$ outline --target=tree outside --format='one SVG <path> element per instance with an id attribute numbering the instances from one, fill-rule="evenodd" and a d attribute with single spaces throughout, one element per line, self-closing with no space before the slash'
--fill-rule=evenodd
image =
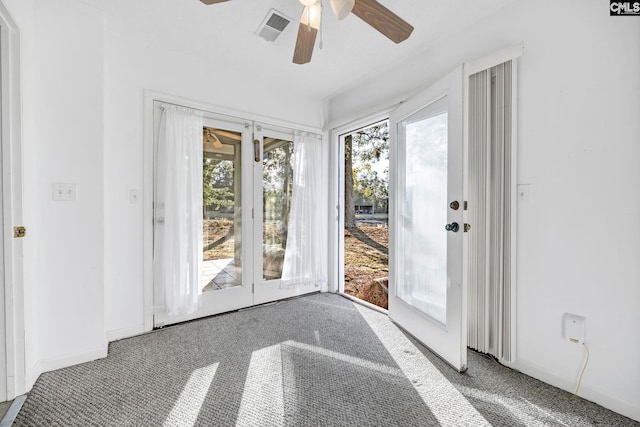
<path id="1" fill-rule="evenodd" d="M 234 226 L 235 197 L 234 192 L 234 161 L 214 159 L 204 157 L 203 162 L 203 253 L 203 260 L 235 258 Z"/>
<path id="2" fill-rule="evenodd" d="M 388 214 L 389 186 L 389 125 L 387 120 L 355 132 L 345 137 L 345 201 L 344 205 L 345 233 L 345 292 L 354 296 L 387 309 L 388 267 Z"/>

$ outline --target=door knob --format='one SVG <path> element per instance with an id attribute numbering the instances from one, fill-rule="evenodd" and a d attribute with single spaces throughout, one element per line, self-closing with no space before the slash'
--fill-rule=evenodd
<path id="1" fill-rule="evenodd" d="M 447 224 L 444 228 L 448 231 L 457 232 L 459 229 L 459 224 L 456 222 L 452 222 L 454 223 Z"/>

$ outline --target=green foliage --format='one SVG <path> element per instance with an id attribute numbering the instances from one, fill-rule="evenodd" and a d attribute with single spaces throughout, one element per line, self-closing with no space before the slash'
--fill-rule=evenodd
<path id="1" fill-rule="evenodd" d="M 288 223 L 291 196 L 292 192 L 293 178 L 293 141 L 277 141 L 275 146 L 265 148 L 263 163 L 263 198 L 264 218 L 271 220 L 281 220 L 284 224 Z"/>
<path id="2" fill-rule="evenodd" d="M 353 138 L 353 153 L 354 159 L 358 159 L 364 164 L 370 165 L 373 162 L 377 162 L 383 159 L 389 160 L 389 128 L 388 121 L 383 122 L 366 128 L 352 134 Z"/>
<path id="3" fill-rule="evenodd" d="M 234 205 L 233 178 L 233 163 L 228 160 L 218 160 L 205 158 L 203 161 L 203 205 L 206 207 L 212 207 L 216 210 L 220 210 L 227 207 Z"/>
<path id="4" fill-rule="evenodd" d="M 351 152 L 345 155 L 352 156 L 353 164 L 352 168 L 353 180 L 353 189 L 354 199 L 371 201 L 376 204 L 376 211 L 388 211 L 388 192 L 389 170 L 386 166 L 381 174 L 375 169 L 380 169 L 377 165 L 380 161 L 389 159 L 389 131 L 388 120 L 352 134 Z"/>

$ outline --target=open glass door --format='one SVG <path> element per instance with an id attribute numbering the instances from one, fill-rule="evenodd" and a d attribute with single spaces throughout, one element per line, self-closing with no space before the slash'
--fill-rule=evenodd
<path id="1" fill-rule="evenodd" d="M 159 326 L 176 323 L 250 306 L 253 304 L 252 283 L 252 223 L 251 214 L 253 201 L 252 180 L 253 167 L 251 129 L 243 123 L 230 122 L 205 118 L 203 130 L 203 164 L 202 168 L 203 208 L 203 238 L 200 307 L 197 311 L 188 315 L 168 316 L 163 310 L 154 315 L 154 325 Z M 162 301 L 162 295 L 156 295 L 156 301 Z"/>
<path id="2" fill-rule="evenodd" d="M 391 162 L 393 185 L 390 227 L 391 227 L 389 316 L 399 325 L 434 351 L 459 371 L 466 370 L 466 304 L 464 300 L 463 247 L 465 228 L 463 220 L 464 203 L 463 194 L 462 69 L 457 69 L 448 76 L 400 106 L 391 114 Z"/>

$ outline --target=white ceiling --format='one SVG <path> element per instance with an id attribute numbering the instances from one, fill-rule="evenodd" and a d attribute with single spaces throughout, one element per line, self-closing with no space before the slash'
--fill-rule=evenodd
<path id="1" fill-rule="evenodd" d="M 231 0 L 225 3 L 207 6 L 197 0 L 80 0 L 106 12 L 108 17 L 140 34 L 148 43 L 202 58 L 218 66 L 232 66 L 244 69 L 255 68 L 257 77 L 276 86 L 295 87 L 306 95 L 322 99 L 337 94 L 368 77 L 377 75 L 401 61 L 424 51 L 439 41 L 492 14 L 514 0 L 378 0 L 384 5 L 416 28 L 410 38 L 397 46 L 354 15 L 339 21 L 333 16 L 328 0 L 323 0 L 324 6 L 322 29 L 323 50 L 319 50 L 317 39 L 311 63 L 301 65 L 293 64 L 292 59 L 299 18 L 303 8 L 297 0 Z M 275 42 L 270 43 L 254 35 L 271 7 L 294 19 Z"/>

